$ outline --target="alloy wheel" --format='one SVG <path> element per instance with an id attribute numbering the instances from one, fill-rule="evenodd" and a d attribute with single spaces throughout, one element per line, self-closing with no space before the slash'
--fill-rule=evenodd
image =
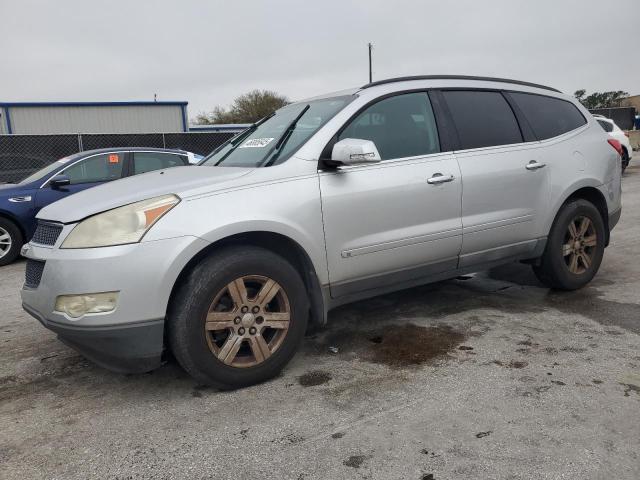
<path id="1" fill-rule="evenodd" d="M 12 244 L 12 240 L 10 235 L 8 231 L 1 227 L 0 228 L 0 258 L 4 257 L 11 250 Z"/>
<path id="2" fill-rule="evenodd" d="M 562 248 L 564 260 L 570 272 L 574 274 L 582 274 L 591 267 L 596 250 L 597 242 L 597 237 L 595 227 L 591 219 L 585 216 L 578 216 L 569 222 L 565 235 L 565 239 Z"/>
<path id="3" fill-rule="evenodd" d="M 268 359 L 281 346 L 289 328 L 291 317 L 291 310 L 289 300 L 285 291 L 276 281 L 264 276 L 251 275 L 236 278 L 217 293 L 208 310 L 204 328 L 208 346 L 213 355 L 226 365 L 243 368 L 259 365 Z"/>

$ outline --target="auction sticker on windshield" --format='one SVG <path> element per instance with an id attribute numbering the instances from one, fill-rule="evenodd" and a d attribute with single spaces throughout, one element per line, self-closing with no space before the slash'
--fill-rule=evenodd
<path id="1" fill-rule="evenodd" d="M 237 148 L 260 148 L 264 147 L 274 140 L 274 138 L 255 138 L 253 139 L 247 140 L 244 144 Z"/>

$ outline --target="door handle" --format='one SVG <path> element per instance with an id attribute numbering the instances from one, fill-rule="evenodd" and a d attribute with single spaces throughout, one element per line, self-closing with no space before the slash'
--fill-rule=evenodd
<path id="1" fill-rule="evenodd" d="M 540 169 L 546 166 L 546 164 L 544 163 L 537 162 L 536 160 L 532 160 L 524 167 L 528 170 L 533 171 L 539 169 Z"/>
<path id="2" fill-rule="evenodd" d="M 455 177 L 452 175 L 446 175 L 446 176 L 440 173 L 435 173 L 432 177 L 427 180 L 428 183 L 434 185 L 440 184 L 453 181 Z"/>

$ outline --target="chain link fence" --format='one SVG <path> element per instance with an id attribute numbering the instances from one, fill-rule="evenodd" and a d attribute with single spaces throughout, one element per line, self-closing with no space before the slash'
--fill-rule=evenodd
<path id="1" fill-rule="evenodd" d="M 79 134 L 57 135 L 0 135 L 0 183 L 7 182 L 15 182 L 48 165 L 61 158 L 78 152 L 102 148 L 127 147 L 139 147 L 180 149 L 203 155 L 208 154 L 235 134 L 227 132 L 190 132 L 185 133 L 113 134 Z"/>

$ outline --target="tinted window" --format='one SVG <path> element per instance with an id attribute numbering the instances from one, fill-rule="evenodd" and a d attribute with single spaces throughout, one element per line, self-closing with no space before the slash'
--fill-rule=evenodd
<path id="1" fill-rule="evenodd" d="M 601 120 L 596 120 L 605 131 L 606 132 L 612 132 L 613 130 L 613 126 L 611 123 Z"/>
<path id="2" fill-rule="evenodd" d="M 444 97 L 451 113 L 459 136 L 461 149 L 469 149 L 519 143 L 523 141 L 519 126 L 511 108 L 501 93 L 484 91 L 442 91 Z"/>
<path id="3" fill-rule="evenodd" d="M 538 139 L 542 140 L 554 137 L 568 132 L 586 124 L 586 120 L 574 104 L 570 102 L 561 99 L 532 94 L 518 93 L 509 93 L 527 119 Z"/>
<path id="4" fill-rule="evenodd" d="M 374 142 L 383 160 L 415 156 L 436 153 L 440 151 L 438 135 L 434 116 L 429 99 L 426 93 L 413 93 L 390 97 L 371 105 L 358 115 L 343 131 L 339 136 L 338 140 L 349 138 L 369 140 Z"/>
<path id="5" fill-rule="evenodd" d="M 160 152 L 134 152 L 133 170 L 135 175 L 161 169 L 185 165 L 186 163 L 182 156 L 176 154 L 172 154 Z"/>
<path id="6" fill-rule="evenodd" d="M 98 182 L 109 181 L 121 178 L 124 159 L 124 153 L 110 153 L 97 155 L 81 161 L 61 172 L 70 178 L 72 184 L 76 184 Z"/>

